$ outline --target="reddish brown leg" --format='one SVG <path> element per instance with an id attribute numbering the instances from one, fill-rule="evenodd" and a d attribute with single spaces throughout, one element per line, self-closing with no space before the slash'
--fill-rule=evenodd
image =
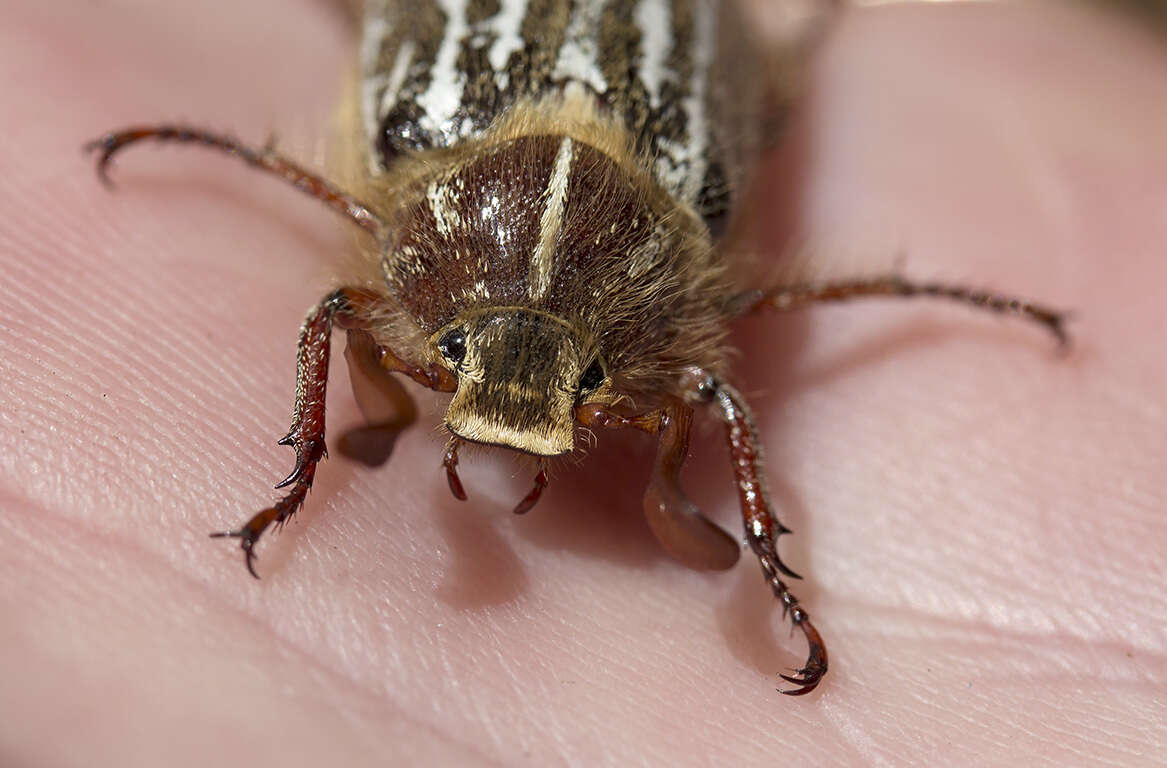
<path id="1" fill-rule="evenodd" d="M 108 167 L 113 156 L 127 146 L 148 139 L 163 142 L 194 143 L 238 157 L 253 167 L 279 177 L 306 194 L 320 200 L 373 235 L 379 241 L 384 241 L 387 231 L 384 222 L 371 208 L 345 193 L 318 175 L 277 154 L 269 147 L 257 148 L 241 143 L 230 137 L 183 125 L 157 125 L 153 126 L 136 126 L 108 133 L 84 146 L 85 151 L 99 151 L 97 172 L 103 182 L 109 185 Z"/>
<path id="2" fill-rule="evenodd" d="M 740 395 L 734 389 L 702 371 L 694 370 L 690 374 L 694 398 L 715 404 L 726 427 L 730 455 L 742 510 L 747 542 L 759 561 L 766 581 L 795 626 L 801 629 L 808 642 L 809 652 L 805 665 L 793 675 L 779 675 L 785 680 L 799 687 L 781 692 L 788 695 L 800 695 L 808 693 L 816 687 L 828 670 L 828 657 L 824 642 L 805 611 L 782 579 L 783 575 L 792 578 L 801 578 L 782 563 L 776 549 L 777 536 L 790 532 L 773 513 L 762 471 L 763 457 L 752 415 Z"/>
<path id="3" fill-rule="evenodd" d="M 446 471 L 449 488 L 453 496 L 460 501 L 464 501 L 468 498 L 461 480 L 457 472 L 458 458 L 458 449 L 462 441 L 455 437 L 449 441 L 442 463 Z M 549 483 L 546 470 L 541 468 L 535 478 L 532 490 L 512 509 L 515 514 L 523 515 L 530 511 L 536 504 Z"/>
<path id="4" fill-rule="evenodd" d="M 546 470 L 541 468 L 534 481 L 534 486 L 530 492 L 517 504 L 513 511 L 516 514 L 523 515 L 530 511 L 538 501 L 549 482 L 547 477 Z"/>
<path id="5" fill-rule="evenodd" d="M 400 434 L 417 420 L 417 408 L 402 384 L 392 373 L 380 364 L 383 357 L 369 332 L 351 328 L 347 333 L 345 356 L 350 372 L 350 379 L 354 397 L 366 421 L 365 425 L 349 429 L 336 444 L 342 455 L 372 467 L 380 466 L 388 460 Z"/>
<path id="6" fill-rule="evenodd" d="M 765 292 L 760 291 L 740 296 L 736 302 L 743 314 L 764 307 L 785 310 L 795 309 L 817 303 L 843 301 L 864 297 L 892 297 L 901 298 L 926 297 L 947 299 L 972 307 L 1020 317 L 1038 324 L 1053 334 L 1060 345 L 1064 346 L 1068 341 L 1065 325 L 1068 314 L 1021 299 L 957 285 L 949 285 L 931 282 L 915 283 L 897 275 L 870 279 L 848 280 L 815 284 L 804 284 L 781 287 Z"/>
<path id="7" fill-rule="evenodd" d="M 732 566 L 738 558 L 738 542 L 706 518 L 690 502 L 679 487 L 679 472 L 687 452 L 692 409 L 683 403 L 675 403 L 661 410 L 625 417 L 600 404 L 592 403 L 577 407 L 576 420 L 590 428 L 633 428 L 660 436 L 653 477 L 645 497 L 645 511 L 655 534 L 670 553 L 696 568 L 721 570 Z M 782 563 L 775 548 L 776 537 L 789 531 L 773 516 L 761 472 L 762 458 L 751 416 L 737 393 L 701 370 L 693 370 L 686 383 L 695 401 L 718 404 L 726 429 L 749 546 L 759 559 L 765 578 L 795 626 L 799 627 L 809 643 L 807 663 L 794 675 L 780 675 L 785 680 L 799 687 L 782 693 L 799 696 L 814 689 L 828 669 L 828 656 L 823 640 L 780 576 L 799 577 Z"/>
<path id="8" fill-rule="evenodd" d="M 291 487 L 286 495 L 274 505 L 258 513 L 238 530 L 213 533 L 212 537 L 239 538 L 249 572 L 258 579 L 254 566 L 256 543 L 271 524 L 280 526 L 290 519 L 304 502 L 313 482 L 318 462 L 326 456 L 325 433 L 325 405 L 332 330 L 334 322 L 344 328 L 360 328 L 377 297 L 360 289 L 344 288 L 330 294 L 311 310 L 300 331 L 297 361 L 297 393 L 291 428 L 279 444 L 293 447 L 296 452 L 296 464 L 291 474 L 275 487 L 280 488 Z M 405 364 L 386 350 L 376 347 L 376 356 L 387 369 L 401 371 L 421 382 L 436 388 L 448 383 L 452 375 L 430 368 L 425 369 Z"/>
<path id="9" fill-rule="evenodd" d="M 576 418 L 583 425 L 592 428 L 632 428 L 658 435 L 658 448 L 651 479 L 643 500 L 644 512 L 651 529 L 666 551 L 687 566 L 701 570 L 724 570 L 734 566 L 740 555 L 740 547 L 735 539 L 703 515 L 685 494 L 680 485 L 680 472 L 688 452 L 689 435 L 692 419 L 692 408 L 678 401 L 663 409 L 629 417 L 622 416 L 597 403 L 586 404 L 576 408 Z"/>
<path id="10" fill-rule="evenodd" d="M 212 534 L 240 538 L 248 570 L 256 577 L 254 548 L 261 535 L 273 523 L 281 526 L 301 507 L 311 486 L 319 460 L 326 455 L 324 436 L 325 397 L 330 350 L 330 336 L 334 320 L 347 329 L 359 330 L 377 298 L 362 289 L 348 288 L 331 293 L 311 311 L 300 332 L 297 372 L 297 397 L 291 430 L 279 443 L 294 447 L 297 457 L 295 470 L 276 488 L 291 487 L 286 496 L 270 508 L 260 511 L 238 530 Z M 102 181 L 109 185 L 108 168 L 113 156 L 128 146 L 144 140 L 198 144 L 239 158 L 253 167 L 276 176 L 329 206 L 383 242 L 388 234 L 384 221 L 370 208 L 316 174 L 277 154 L 271 146 L 255 148 L 223 135 L 183 125 L 136 126 L 105 135 L 85 145 L 85 150 L 99 152 L 97 171 Z M 372 373 L 377 365 L 386 372 L 400 372 L 429 388 L 453 392 L 457 380 L 441 366 L 418 367 L 401 360 L 388 350 L 376 346 L 366 333 L 356 337 L 358 368 L 403 410 L 397 418 L 412 421 L 414 412 L 406 394 Z M 384 461 L 392 445 L 385 439 L 390 427 L 382 422 L 380 432 L 374 429 L 345 444 L 350 453 L 367 462 Z"/>
<path id="11" fill-rule="evenodd" d="M 325 400 L 330 351 L 330 340 L 333 321 L 339 315 L 352 317 L 351 289 L 342 289 L 330 294 L 311 310 L 301 329 L 297 357 L 297 393 L 291 429 L 278 443 L 293 447 L 296 453 L 296 464 L 291 474 L 275 487 L 280 488 L 291 486 L 291 490 L 276 504 L 254 515 L 243 527 L 232 531 L 213 533 L 211 537 L 231 537 L 240 539 L 247 569 L 256 579 L 254 547 L 264 532 L 273 522 L 282 526 L 302 505 L 313 482 L 317 464 L 326 452 L 324 433 Z"/>
<path id="12" fill-rule="evenodd" d="M 448 483 L 451 492 L 454 497 L 460 501 L 464 501 L 468 498 L 457 472 L 456 468 L 458 463 L 458 448 L 461 442 L 457 437 L 453 437 L 448 444 L 442 463 L 446 470 Z"/>

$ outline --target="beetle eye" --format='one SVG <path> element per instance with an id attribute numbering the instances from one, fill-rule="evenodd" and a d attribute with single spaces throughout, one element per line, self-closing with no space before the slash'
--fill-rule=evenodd
<path id="1" fill-rule="evenodd" d="M 438 341 L 438 349 L 445 358 L 455 364 L 460 364 L 466 355 L 465 335 L 462 329 L 456 328 L 444 334 Z"/>
<path id="2" fill-rule="evenodd" d="M 580 391 L 589 391 L 597 389 L 603 382 L 606 377 L 604 372 L 598 360 L 593 360 L 582 376 L 579 382 Z"/>

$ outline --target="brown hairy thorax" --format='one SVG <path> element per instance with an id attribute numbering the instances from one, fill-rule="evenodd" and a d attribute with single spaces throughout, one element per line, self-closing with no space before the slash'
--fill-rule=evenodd
<path id="1" fill-rule="evenodd" d="M 775 514 L 767 492 L 759 434 L 744 398 L 728 381 L 728 324 L 735 316 L 761 309 L 789 310 L 817 303 L 872 296 L 942 298 L 1035 321 L 1065 343 L 1064 314 L 1023 300 L 957 285 L 913 281 L 896 276 L 735 289 L 725 248 L 713 238 L 713 227 L 731 213 L 756 155 L 761 90 L 747 74 L 759 70 L 742 20 L 715 0 L 546 0 L 526 6 L 519 20 L 501 6 L 452 0 L 440 8 L 430 0 L 365 0 L 361 63 L 344 110 L 343 177 L 347 191 L 273 151 L 185 125 L 149 125 L 108 133 L 90 144 L 104 180 L 110 159 L 124 147 L 145 139 L 198 144 L 230 154 L 301 189 L 357 225 L 368 236 L 354 270 L 310 310 L 298 337 L 296 401 L 290 431 L 280 442 L 296 450 L 296 467 L 281 484 L 286 495 L 236 529 L 211 535 L 238 538 L 253 576 L 256 544 L 269 526 L 285 524 L 304 502 L 325 452 L 325 401 L 333 329 L 345 329 L 354 395 L 368 423 L 340 439 L 340 453 L 373 466 L 388 460 L 398 434 L 418 417 L 398 374 L 437 392 L 453 393 L 444 421 L 452 437 L 442 460 L 453 495 L 467 498 L 456 470 L 462 441 L 498 446 L 538 457 L 534 487 L 513 511 L 527 513 L 548 485 L 545 460 L 574 451 L 576 430 L 634 429 L 657 437 L 657 452 L 641 505 L 650 526 L 666 551 L 690 567 L 720 571 L 737 563 L 741 545 L 691 504 L 679 484 L 695 409 L 708 410 L 724 427 L 746 541 L 775 597 L 809 645 L 806 663 L 786 680 L 793 696 L 813 691 L 828 670 L 827 646 L 785 581 L 799 577 L 777 555 L 777 538 L 788 531 Z"/>
<path id="2" fill-rule="evenodd" d="M 410 161 L 434 170 L 414 181 L 390 226 L 397 235 L 381 259 L 385 305 L 395 304 L 429 338 L 428 360 L 448 365 L 460 383 L 445 419 L 454 435 L 477 442 L 503 445 L 540 456 L 570 452 L 574 430 L 572 408 L 583 391 L 579 381 L 587 370 L 601 375 L 591 399 L 612 403 L 618 395 L 644 405 L 682 394 L 674 389 L 687 365 L 719 372 L 723 369 L 727 314 L 724 271 L 697 216 L 673 202 L 626 157 L 613 157 L 569 134 L 516 135 L 513 125 L 507 129 L 435 162 L 422 153 Z M 403 319 L 388 312 L 370 331 L 388 341 Z M 594 124 L 578 123 L 578 134 L 604 134 L 603 118 L 593 113 Z M 451 334 L 462 334 L 454 357 L 441 347 Z M 554 113 L 545 121 L 528 118 L 523 125 L 535 131 L 555 122 Z M 531 109 L 564 110 L 559 100 Z"/>

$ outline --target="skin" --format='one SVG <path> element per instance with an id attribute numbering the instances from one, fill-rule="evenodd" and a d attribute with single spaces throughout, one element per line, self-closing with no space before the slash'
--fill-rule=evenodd
<path id="1" fill-rule="evenodd" d="M 742 322 L 737 382 L 759 412 L 775 503 L 795 535 L 781 539 L 783 559 L 809 579 L 795 588 L 831 648 L 831 671 L 818 691 L 799 701 L 777 695 L 775 673 L 801 663 L 805 645 L 790 635 L 748 555 L 728 574 L 687 572 L 660 552 L 638 511 L 653 448 L 641 435 L 606 433 L 581 468 L 560 467 L 539 505 L 523 519 L 507 512 L 529 488 L 529 470 L 505 454 L 465 452 L 461 470 L 471 501 L 451 499 L 440 470 L 439 400 L 419 392 L 421 419 L 381 470 L 362 469 L 333 454 L 297 522 L 262 544 L 256 583 L 232 543 L 206 539 L 269 503 L 293 456 L 278 445 L 292 405 L 294 336 L 303 312 L 329 287 L 328 264 L 348 243 L 326 211 L 229 161 L 195 150 L 129 151 L 115 167 L 116 195 L 103 191 L 77 147 L 106 129 L 182 117 L 259 142 L 274 128 L 286 148 L 308 158 L 319 141 L 352 40 L 335 7 L 305 0 L 160 5 L 137 0 L 57 5 L 8 0 L 0 33 L 0 312 L 0 681 L 0 762 L 6 766 L 247 764 L 816 765 L 975 763 L 983 765 L 1150 765 L 1165 753 L 1167 646 L 1165 471 L 1167 366 L 1161 288 L 1167 278 L 1167 54 L 1149 34 L 1066 7 L 901 7 L 852 12 L 827 36 L 796 141 L 767 165 L 766 215 L 810 244 L 819 277 L 878 273 L 900 263 L 911 276 L 966 280 L 1074 309 L 1074 349 L 1060 357 L 1039 330 L 946 306 L 875 301 Z M 736 535 L 739 526 L 720 431 L 703 421 L 685 480 L 696 501 Z M 359 419 L 342 365 L 333 367 L 330 443 Z"/>

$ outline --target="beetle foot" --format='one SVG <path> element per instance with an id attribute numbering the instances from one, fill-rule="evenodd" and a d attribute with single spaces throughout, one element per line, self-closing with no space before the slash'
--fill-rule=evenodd
<path id="1" fill-rule="evenodd" d="M 814 690 L 828 670 L 828 656 L 825 644 L 821 636 L 810 620 L 809 615 L 801 606 L 782 579 L 780 574 L 786 572 L 780 567 L 776 552 L 772 551 L 760 554 L 759 559 L 766 580 L 772 592 L 782 606 L 783 618 L 789 617 L 792 625 L 800 628 L 808 644 L 808 655 L 805 664 L 792 675 L 779 674 L 782 679 L 798 687 L 788 690 L 778 690 L 785 695 L 804 695 Z"/>
<path id="2" fill-rule="evenodd" d="M 239 529 L 221 532 L 215 532 L 210 534 L 210 538 L 236 538 L 240 539 L 240 546 L 244 553 L 245 561 L 245 565 L 250 574 L 258 580 L 259 577 L 254 567 L 254 562 L 256 558 L 254 551 L 254 545 L 258 540 L 259 534 L 253 532 L 247 527 Z"/>
<path id="3" fill-rule="evenodd" d="M 809 650 L 806 664 L 792 675 L 780 674 L 779 677 L 798 687 L 788 690 L 778 689 L 781 694 L 794 696 L 807 694 L 814 690 L 828 670 L 828 659 L 826 649 L 821 637 L 803 610 L 796 605 L 791 612 L 793 623 L 802 630 L 808 642 Z"/>

